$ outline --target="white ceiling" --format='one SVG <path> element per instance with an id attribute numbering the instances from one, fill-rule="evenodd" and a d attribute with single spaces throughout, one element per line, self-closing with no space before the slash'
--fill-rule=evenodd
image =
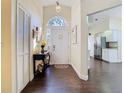
<path id="1" fill-rule="evenodd" d="M 43 6 L 54 5 L 56 4 L 56 0 L 38 0 Z M 61 6 L 61 4 L 64 5 L 71 7 L 73 4 L 73 2 L 76 0 L 58 0 L 60 4 Z"/>
<path id="2" fill-rule="evenodd" d="M 88 17 L 89 18 L 88 22 L 89 20 L 89 23 L 95 23 L 96 21 L 99 22 L 97 21 L 102 21 L 108 18 L 109 17 L 123 18 L 122 17 L 122 6 L 120 6 L 107 10 L 94 14 L 93 14 Z M 97 19 L 99 20 L 96 20 Z"/>

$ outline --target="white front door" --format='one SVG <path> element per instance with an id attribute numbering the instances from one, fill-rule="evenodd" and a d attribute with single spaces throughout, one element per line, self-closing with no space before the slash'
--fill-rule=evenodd
<path id="1" fill-rule="evenodd" d="M 68 35 L 68 31 L 67 31 L 63 29 L 52 29 L 51 32 L 51 37 L 52 47 L 51 45 L 52 49 L 52 55 L 50 56 L 52 56 L 51 60 L 52 58 L 52 63 L 55 64 L 69 64 L 68 60 L 69 62 L 68 58 L 69 58 L 68 52 L 69 48 Z"/>
<path id="2" fill-rule="evenodd" d="M 30 18 L 29 16 L 22 8 L 18 7 L 17 16 L 17 93 L 20 93 L 22 89 L 26 86 L 29 81 L 29 54 L 30 56 L 29 51 L 30 45 L 29 47 L 30 41 Z"/>

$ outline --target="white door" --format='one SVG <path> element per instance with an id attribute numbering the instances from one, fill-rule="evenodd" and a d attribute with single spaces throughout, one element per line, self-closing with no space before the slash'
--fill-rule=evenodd
<path id="1" fill-rule="evenodd" d="M 24 23 L 23 25 L 24 21 L 24 11 L 19 8 L 18 9 L 18 10 L 17 23 L 18 21 L 17 26 L 17 83 L 18 91 L 19 93 L 22 89 L 23 87 L 23 68 L 24 70 L 23 63 L 24 58 L 23 51 L 24 46 L 23 39 L 24 34 L 23 36 L 24 32 L 23 34 Z"/>
<path id="2" fill-rule="evenodd" d="M 30 39 L 29 40 L 30 35 L 29 37 L 30 33 L 29 35 L 30 27 L 30 18 L 23 9 L 22 9 L 18 7 L 17 16 L 17 93 L 21 93 L 19 92 L 26 86 L 29 81 L 29 45 Z"/>
<path id="3" fill-rule="evenodd" d="M 25 14 L 25 21 L 24 25 L 25 23 L 24 28 L 24 86 L 26 86 L 28 84 L 29 80 L 29 71 L 30 73 L 29 68 L 30 63 L 29 65 L 30 57 L 30 48 L 29 50 L 30 44 L 30 19 L 29 15 Z"/>
<path id="4" fill-rule="evenodd" d="M 69 63 L 68 60 L 69 62 L 68 57 L 69 59 L 68 52 L 69 48 L 68 37 L 68 31 L 67 31 L 63 29 L 53 29 L 51 30 L 51 34 L 52 48 L 52 63 L 55 64 L 69 64 Z"/>

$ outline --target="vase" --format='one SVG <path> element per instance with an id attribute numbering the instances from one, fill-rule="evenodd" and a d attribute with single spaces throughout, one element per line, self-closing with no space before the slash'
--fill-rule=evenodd
<path id="1" fill-rule="evenodd" d="M 44 47 L 46 46 L 42 45 L 41 46 L 41 53 L 44 53 Z"/>

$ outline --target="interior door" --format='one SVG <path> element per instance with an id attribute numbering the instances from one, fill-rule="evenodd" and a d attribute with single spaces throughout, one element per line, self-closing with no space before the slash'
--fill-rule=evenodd
<path id="1" fill-rule="evenodd" d="M 23 40 L 24 36 L 24 16 L 25 14 L 23 10 L 19 8 L 18 8 L 17 23 L 17 84 L 18 92 L 20 92 L 23 88 L 23 75 L 24 63 L 23 65 L 24 61 L 23 63 L 24 57 L 23 51 L 24 49 L 24 42 L 23 44 L 24 38 Z"/>
<path id="2" fill-rule="evenodd" d="M 24 25 L 25 23 L 24 28 L 24 86 L 26 86 L 29 81 L 29 66 L 30 56 L 30 52 L 28 51 L 30 51 L 29 47 L 30 43 L 30 31 L 29 33 L 30 29 L 30 19 L 29 15 L 25 13 L 25 21 Z"/>
<path id="3" fill-rule="evenodd" d="M 62 29 L 52 29 L 51 35 L 52 41 L 52 63 L 57 64 L 69 64 L 69 63 L 68 60 L 69 62 L 68 57 L 69 59 L 68 52 L 69 45 L 68 40 L 68 31 L 66 31 Z"/>
<path id="4" fill-rule="evenodd" d="M 29 39 L 30 41 L 29 37 L 30 33 L 29 35 L 30 27 L 30 21 L 29 17 L 24 10 L 19 7 L 18 6 L 17 17 L 17 93 L 21 93 L 19 92 L 26 86 L 29 81 L 29 41 L 30 43 Z"/>

